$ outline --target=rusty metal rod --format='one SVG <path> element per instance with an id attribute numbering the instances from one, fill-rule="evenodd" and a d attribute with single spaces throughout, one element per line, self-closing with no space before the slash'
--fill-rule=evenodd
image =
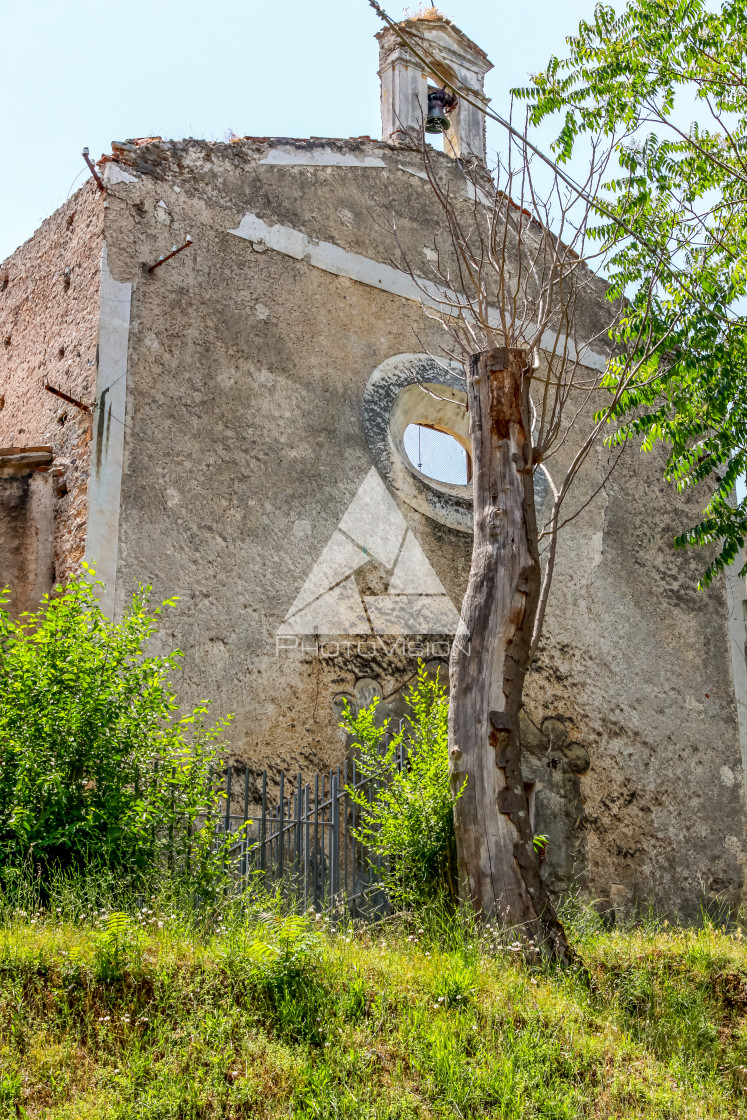
<path id="1" fill-rule="evenodd" d="M 106 188 L 93 162 L 90 158 L 89 150 L 86 146 L 82 151 L 82 155 L 95 181 L 100 192 L 105 192 Z"/>
<path id="2" fill-rule="evenodd" d="M 89 414 L 92 414 L 94 410 L 92 406 L 87 405 L 73 397 L 63 391 L 48 384 L 44 386 L 45 390 Z"/>
<path id="3" fill-rule="evenodd" d="M 151 266 L 149 267 L 148 272 L 151 273 L 161 265 L 177 255 L 192 244 L 192 238 L 187 236 L 185 243 L 179 247 L 174 247 L 169 254 L 163 255 Z"/>

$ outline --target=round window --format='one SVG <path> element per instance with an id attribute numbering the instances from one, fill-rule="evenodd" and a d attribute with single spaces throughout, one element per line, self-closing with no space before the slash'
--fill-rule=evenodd
<path id="1" fill-rule="evenodd" d="M 419 472 L 435 482 L 462 486 L 466 486 L 471 480 L 471 459 L 465 448 L 449 433 L 427 424 L 419 423 L 410 423 L 403 434 L 403 447 L 410 462 Z"/>
<path id="2" fill-rule="evenodd" d="M 362 401 L 362 421 L 374 463 L 389 489 L 418 512 L 454 530 L 468 534 L 473 532 L 471 440 L 463 367 L 454 362 L 439 362 L 427 355 L 403 354 L 387 359 L 371 374 Z"/>

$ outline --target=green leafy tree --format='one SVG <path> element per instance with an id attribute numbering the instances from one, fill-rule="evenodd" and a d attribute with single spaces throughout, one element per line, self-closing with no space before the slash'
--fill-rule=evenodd
<path id="1" fill-rule="evenodd" d="M 602 139 L 613 142 L 620 169 L 596 195 L 597 236 L 606 255 L 613 296 L 625 296 L 630 302 L 615 334 L 620 350 L 606 381 L 610 389 L 631 378 L 609 418 L 619 426 L 610 442 L 638 438 L 645 450 L 662 441 L 668 448 L 666 475 L 681 489 L 708 483 L 702 518 L 676 539 L 676 545 L 719 545 L 702 579 L 704 585 L 738 555 L 747 537 L 747 497 L 737 501 L 736 484 L 747 468 L 747 140 L 747 0 L 728 0 L 715 10 L 699 0 L 633 0 L 619 17 L 610 6 L 597 5 L 592 22 L 582 22 L 565 59 L 553 58 L 531 88 L 514 92 L 530 100 L 533 122 L 563 116 L 555 151 L 561 165 Z M 683 112 L 691 113 L 693 104 L 700 120 L 682 127 Z"/>
<path id="2" fill-rule="evenodd" d="M 373 797 L 369 800 L 367 789 L 348 787 L 348 794 L 359 808 L 359 823 L 354 835 L 375 855 L 383 857 L 384 885 L 392 904 L 398 908 L 416 906 L 439 899 L 456 902 L 456 856 L 452 798 L 448 767 L 448 700 L 438 679 L 430 679 L 423 663 L 419 663 L 416 680 L 405 697 L 410 711 L 400 730 L 390 735 L 390 720 L 376 725 L 378 698 L 354 715 L 347 706 L 341 725 L 353 738 L 358 777 L 373 779 Z M 404 767 L 397 764 L 403 750 L 406 754 Z"/>
<path id="3" fill-rule="evenodd" d="M 85 868 L 93 864 L 134 873 L 148 872 L 165 863 L 206 883 L 221 865 L 215 853 L 213 817 L 217 802 L 210 775 L 221 763 L 221 739 L 227 720 L 206 727 L 207 703 L 180 717 L 171 681 L 181 656 L 179 650 L 162 657 L 146 654 L 147 643 L 155 633 L 162 608 L 149 606 L 149 587 L 139 587 L 120 622 L 112 622 L 101 613 L 93 584 L 85 576 L 71 581 L 44 599 L 38 613 L 12 619 L 0 600 L 0 869 L 6 873 L 31 865 L 44 877 L 54 869 Z"/>

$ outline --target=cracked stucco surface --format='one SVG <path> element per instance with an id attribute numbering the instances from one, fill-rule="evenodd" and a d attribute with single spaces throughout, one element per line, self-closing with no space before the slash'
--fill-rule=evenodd
<path id="1" fill-rule="evenodd" d="M 390 218 L 410 261 L 425 276 L 435 245 L 430 187 L 417 173 L 417 154 L 366 141 L 309 143 L 246 141 L 236 144 L 173 143 L 118 150 L 121 171 L 110 185 L 104 229 L 112 278 L 132 285 L 117 582 L 117 610 L 138 579 L 153 581 L 156 597 L 181 596 L 165 617 L 161 642 L 186 652 L 180 691 L 185 700 L 213 699 L 215 713 L 233 712 L 232 752 L 258 769 L 312 771 L 339 763 L 345 750 L 332 700 L 366 677 L 380 682 L 385 695 L 394 694 L 414 672 L 415 656 L 340 657 L 326 661 L 275 656 L 275 632 L 372 463 L 360 413 L 364 387 L 377 366 L 394 355 L 428 351 L 443 357 L 444 332 L 417 304 L 232 235 L 247 212 L 380 263 L 396 261 Z M 694 913 L 702 898 L 743 899 L 744 791 L 723 584 L 696 592 L 701 557 L 673 551 L 672 539 L 691 519 L 698 495 L 683 497 L 661 482 L 661 460 L 629 450 L 598 496 L 563 531 L 543 646 L 527 685 L 526 714 L 536 729 L 553 716 L 589 754 L 589 772 L 571 771 L 572 757 L 537 749 L 532 778 L 541 784 L 545 766 L 549 799 L 566 797 L 569 827 L 577 830 L 578 882 L 618 905 L 649 901 Z M 401 503 L 401 511 L 454 602 L 461 603 L 469 568 L 471 539 Z M 609 454 L 600 448 L 585 466 L 571 509 L 581 505 L 605 479 Z M 597 331 L 603 288 L 593 280 L 584 330 Z M 190 234 L 191 248 L 149 276 L 146 267 Z"/>

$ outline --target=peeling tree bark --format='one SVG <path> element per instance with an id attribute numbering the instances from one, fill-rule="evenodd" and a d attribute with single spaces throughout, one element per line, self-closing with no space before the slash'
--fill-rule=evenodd
<path id="1" fill-rule="evenodd" d="M 498 348 L 471 357 L 468 384 L 473 452 L 474 504 L 474 542 L 470 576 L 462 612 L 462 626 L 453 648 L 450 667 L 450 766 L 453 791 L 466 787 L 455 805 L 455 825 L 461 892 L 481 914 L 514 924 L 541 952 L 569 964 L 573 956 L 542 879 L 534 846 L 521 767 L 519 717 L 541 582 L 533 488 L 528 362 L 523 350 Z"/>

